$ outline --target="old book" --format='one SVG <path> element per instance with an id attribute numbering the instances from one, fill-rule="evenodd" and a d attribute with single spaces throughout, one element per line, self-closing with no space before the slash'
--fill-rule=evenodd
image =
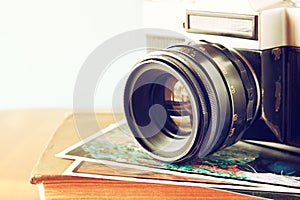
<path id="1" fill-rule="evenodd" d="M 83 137 L 87 138 L 115 121 L 115 117 L 107 113 L 103 113 L 96 116 L 89 114 L 71 115 L 65 119 L 54 135 L 41 157 L 34 170 L 31 179 L 32 184 L 38 185 L 40 192 L 41 199 L 115 199 L 126 198 L 130 199 L 169 198 L 175 199 L 200 198 L 212 198 L 255 199 L 261 197 L 283 197 L 291 195 L 289 194 L 255 190 L 261 186 L 254 182 L 250 183 L 236 180 L 207 176 L 195 176 L 184 173 L 159 170 L 151 167 L 133 167 L 137 165 L 120 164 L 114 162 L 87 158 L 83 156 L 76 160 L 71 157 L 68 160 L 54 156 L 79 142 Z M 270 187 L 278 187 L 275 185 L 270 185 Z M 77 134 L 82 131 L 85 134 Z M 292 194 L 294 197 L 298 194 Z M 77 119 L 77 123 L 73 122 Z"/>

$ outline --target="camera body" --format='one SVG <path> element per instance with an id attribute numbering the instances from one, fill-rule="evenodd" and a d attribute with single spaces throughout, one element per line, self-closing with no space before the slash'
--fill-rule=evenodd
<path id="1" fill-rule="evenodd" d="M 272 141 L 278 141 L 285 144 L 300 147 L 300 131 L 297 125 L 298 121 L 297 116 L 300 111 L 300 27 L 300 8 L 297 8 L 296 2 L 280 1 L 268 2 L 274 5 L 264 5 L 264 2 L 242 2 L 249 7 L 243 10 L 244 13 L 232 13 L 231 8 L 224 12 L 224 2 L 211 2 L 213 6 L 203 7 L 197 10 L 187 10 L 186 15 L 185 29 L 189 33 L 196 35 L 200 38 L 207 38 L 202 34 L 209 35 L 217 35 L 219 43 L 224 44 L 230 38 L 240 38 L 235 40 L 241 44 L 235 49 L 239 52 L 248 60 L 253 68 L 258 79 L 261 92 L 261 105 L 259 113 L 261 117 L 260 120 L 256 120 L 252 127 L 250 127 L 243 138 L 258 139 Z M 214 12 L 219 9 L 214 7 L 215 3 L 223 8 L 223 12 Z M 242 1 L 234 6 L 238 8 Z M 268 126 L 272 133 L 263 126 Z M 255 3 L 257 11 L 253 9 Z M 243 43 L 246 46 L 242 47 Z"/>
<path id="2" fill-rule="evenodd" d="M 183 45 L 173 45 L 162 51 L 152 53 L 137 64 L 129 76 L 124 93 L 124 108 L 128 124 L 134 136 L 140 145 L 155 158 L 168 162 L 183 162 L 194 158 L 208 155 L 241 139 L 250 139 L 276 142 L 300 148 L 300 133 L 297 116 L 300 111 L 300 10 L 296 1 L 246 1 L 198 0 L 186 7 L 184 27 L 188 37 L 202 41 Z"/>
<path id="3" fill-rule="evenodd" d="M 293 146 L 300 147 L 300 138 L 297 115 L 300 111 L 300 97 L 299 93 L 300 85 L 300 48 L 292 46 L 282 46 L 269 49 L 255 51 L 247 49 L 237 49 L 251 64 L 259 81 L 261 93 L 261 98 L 260 109 L 258 115 L 260 116 L 247 131 L 243 137 L 245 139 L 251 139 L 278 142 Z"/>

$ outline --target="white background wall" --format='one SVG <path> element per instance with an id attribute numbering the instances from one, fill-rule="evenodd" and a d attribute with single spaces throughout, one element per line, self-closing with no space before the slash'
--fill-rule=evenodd
<path id="1" fill-rule="evenodd" d="M 49 1 L 43 0 L 12 0 L 8 1 L 0 0 L 0 109 L 36 107 L 72 107 L 73 99 L 72 100 L 73 89 L 77 74 L 83 62 L 92 51 L 105 40 L 124 31 L 131 30 L 140 27 L 142 23 L 142 0 L 106 0 L 53 0 Z"/>

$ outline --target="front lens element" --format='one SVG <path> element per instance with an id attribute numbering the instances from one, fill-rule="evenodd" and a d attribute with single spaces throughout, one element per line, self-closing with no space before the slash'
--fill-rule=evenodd
<path id="1" fill-rule="evenodd" d="M 124 97 L 125 112 L 128 124 L 135 138 L 142 147 L 155 158 L 169 162 L 173 162 L 182 158 L 186 158 L 190 156 L 189 150 L 195 149 L 192 146 L 202 140 L 204 131 L 207 124 L 203 121 L 208 117 L 204 116 L 207 114 L 205 106 L 205 101 L 200 100 L 202 94 L 197 89 L 199 86 L 195 80 L 193 82 L 189 77 L 193 75 L 191 73 L 187 76 L 181 68 L 185 67 L 174 59 L 167 57 L 165 63 L 158 60 L 146 60 L 141 62 L 131 73 L 127 81 Z"/>

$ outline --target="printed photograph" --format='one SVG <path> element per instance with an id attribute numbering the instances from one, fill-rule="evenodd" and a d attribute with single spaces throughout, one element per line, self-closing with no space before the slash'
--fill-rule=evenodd
<path id="1" fill-rule="evenodd" d="M 175 173 L 179 173 L 183 176 L 193 177 L 200 181 L 199 176 L 205 176 L 205 183 L 209 177 L 222 178 L 222 181 L 232 184 L 237 182 L 241 185 L 257 184 L 268 184 L 269 189 L 277 187 L 275 186 L 289 187 L 287 189 L 294 192 L 299 191 L 300 185 L 299 168 L 298 170 L 299 163 L 294 158 L 292 153 L 287 151 L 286 152 L 280 151 L 275 148 L 266 147 L 249 142 L 240 142 L 234 145 L 218 151 L 210 156 L 203 158 L 194 160 L 193 162 L 187 163 L 181 165 L 162 162 L 153 158 L 142 149 L 138 145 L 128 133 L 127 126 L 123 123 L 110 126 L 105 130 L 94 135 L 74 145 L 57 155 L 59 157 L 72 159 L 89 162 L 81 162 L 71 170 L 74 173 L 80 173 L 125 176 L 127 172 L 137 171 L 136 175 L 145 178 L 151 173 L 163 172 L 168 179 L 172 180 L 171 175 Z M 143 171 L 136 169 L 143 169 L 147 171 L 146 175 Z M 153 175 L 152 178 L 156 176 L 162 176 L 162 174 Z M 133 168 L 133 171 L 127 171 L 128 168 Z M 110 173 L 105 173 L 107 169 Z M 287 192 L 286 189 L 281 192 Z"/>

